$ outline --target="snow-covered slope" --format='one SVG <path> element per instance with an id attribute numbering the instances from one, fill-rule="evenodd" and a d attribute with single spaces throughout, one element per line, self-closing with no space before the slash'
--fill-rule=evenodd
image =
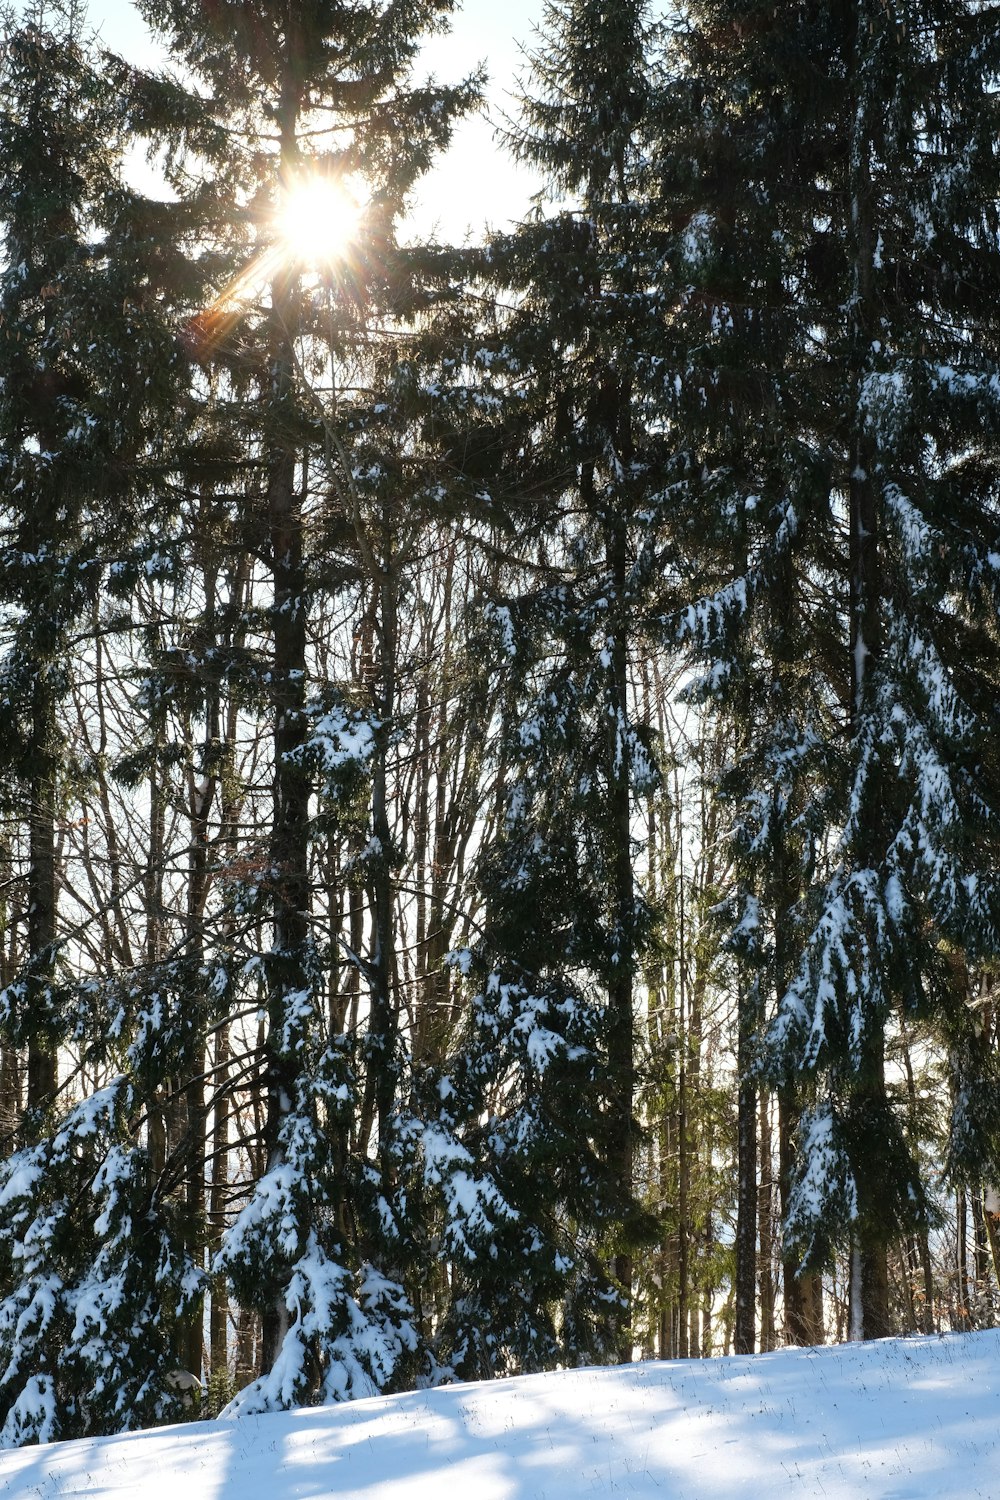
<path id="1" fill-rule="evenodd" d="M 1000 1332 L 781 1352 L 763 1356 L 573 1371 L 368 1400 L 329 1409 L 190 1425 L 111 1439 L 61 1444 L 0 1455 L 0 1495 L 43 1500 L 82 1495 L 97 1500 L 401 1500 L 572 1500 L 615 1494 L 653 1500 L 774 1500 L 815 1496 L 830 1500 L 1000 1500 Z"/>

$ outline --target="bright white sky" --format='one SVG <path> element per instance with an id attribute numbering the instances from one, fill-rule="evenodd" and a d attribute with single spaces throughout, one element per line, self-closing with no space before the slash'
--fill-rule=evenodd
<path id="1" fill-rule="evenodd" d="M 527 174 L 516 169 L 493 139 L 492 126 L 483 118 L 463 124 L 451 149 L 428 177 L 413 219 L 416 230 L 425 231 L 435 226 L 442 238 L 460 242 L 469 231 L 477 233 L 485 222 L 500 228 L 523 213 L 535 185 Z M 433 40 L 427 48 L 427 70 L 443 81 L 457 81 L 484 61 L 489 72 L 490 111 L 495 115 L 512 107 L 509 96 L 517 72 L 526 70 L 521 45 L 533 46 L 532 29 L 541 14 L 541 0 L 459 0 L 450 36 Z M 88 0 L 88 18 L 108 46 L 137 62 L 155 63 L 157 59 L 145 26 L 129 0 Z"/>

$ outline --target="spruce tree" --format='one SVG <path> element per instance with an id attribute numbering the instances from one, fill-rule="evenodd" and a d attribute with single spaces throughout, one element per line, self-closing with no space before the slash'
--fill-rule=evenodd
<path id="1" fill-rule="evenodd" d="M 713 515 L 718 552 L 702 549 L 708 587 L 681 622 L 706 659 L 705 693 L 730 703 L 744 726 L 728 790 L 743 810 L 736 829 L 746 881 L 735 928 L 753 968 L 767 964 L 774 1004 L 765 1044 L 766 1068 L 799 1120 L 797 1158 L 785 1157 L 787 1250 L 804 1268 L 821 1265 L 837 1243 L 853 1245 L 853 1330 L 870 1336 L 887 1332 L 886 1243 L 925 1218 L 925 1195 L 884 1061 L 898 1014 L 959 1015 L 962 999 L 949 975 L 948 952 L 995 953 L 996 898 L 988 874 L 998 789 L 988 743 L 996 511 L 986 457 L 994 442 L 995 319 L 973 289 L 996 270 L 995 7 L 974 5 L 882 5 L 858 1 L 840 6 L 694 4 L 690 28 L 676 34 L 675 75 L 664 95 L 665 131 L 675 150 L 659 167 L 664 201 L 691 279 L 682 321 L 693 367 L 677 392 L 701 471 L 690 492 Z"/>
<path id="2" fill-rule="evenodd" d="M 596 1220 L 623 1303 L 614 1345 L 627 1358 L 633 1345 L 628 1316 L 638 1218 L 633 1214 L 636 1092 L 634 1004 L 650 919 L 634 869 L 641 854 L 632 834 L 636 795 L 656 781 L 655 755 L 635 706 L 630 670 L 647 625 L 649 580 L 664 533 L 666 442 L 650 380 L 658 350 L 665 295 L 650 275 L 657 248 L 643 204 L 635 199 L 650 81 L 651 24 L 640 4 L 549 5 L 518 122 L 508 133 L 513 153 L 541 173 L 551 210 L 541 209 L 514 232 L 491 240 L 485 274 L 514 304 L 488 365 L 520 440 L 520 455 L 506 473 L 508 512 L 521 535 L 512 581 L 519 597 L 494 599 L 504 736 L 500 757 L 506 799 L 505 824 L 485 862 L 489 951 L 535 979 L 602 1005 L 607 1095 L 599 1119 L 576 1128 L 599 1131 L 604 1187 L 595 1199 Z"/>
<path id="3" fill-rule="evenodd" d="M 132 570 L 138 530 L 151 516 L 145 460 L 176 374 L 175 347 L 155 304 L 156 258 L 145 232 L 143 206 L 122 184 L 122 161 L 128 138 L 123 101 L 84 35 L 79 13 L 53 7 L 22 23 L 8 21 L 3 39 L 4 106 L 0 119 L 0 210 L 4 228 L 2 429 L 4 471 L 5 761 L 28 801 L 26 876 L 29 931 L 22 970 L 3 991 L 0 1019 L 9 1046 L 28 1049 L 27 1103 L 2 1169 L 4 1242 L 1 1317 L 3 1441 L 24 1442 L 140 1423 L 175 1410 L 165 1378 L 171 1366 L 171 1324 L 197 1287 L 167 1206 L 160 1204 L 141 1130 L 145 1098 L 129 1079 L 122 1025 L 129 997 L 103 976 L 81 974 L 75 961 L 76 920 L 60 904 L 56 872 L 57 837 L 88 770 L 72 762 L 64 740 L 64 703 L 80 682 L 79 660 L 94 650 L 90 632 L 96 617 L 101 634 L 124 630 L 118 600 Z M 78 1095 L 84 1077 L 105 1081 L 89 1098 Z"/>
<path id="4" fill-rule="evenodd" d="M 253 973 L 262 986 L 266 1019 L 260 1062 L 267 1100 L 261 1173 L 220 1247 L 214 1267 L 229 1276 L 240 1304 L 261 1312 L 263 1377 L 238 1399 L 241 1409 L 367 1393 L 398 1379 L 417 1342 L 401 1277 L 405 1258 L 394 1141 L 400 1092 L 400 1021 L 394 985 L 395 864 L 386 769 L 397 741 L 397 609 L 410 529 L 401 512 L 427 503 L 411 489 L 386 414 L 408 403 L 412 379 L 403 362 L 381 355 L 370 325 L 389 325 L 383 353 L 412 310 L 412 296 L 395 229 L 413 185 L 474 95 L 473 87 L 416 86 L 409 80 L 422 37 L 445 24 L 447 5 L 237 6 L 217 15 L 180 3 L 146 10 L 176 57 L 209 87 L 203 110 L 229 135 L 232 151 L 223 175 L 239 185 L 232 211 L 251 224 L 258 249 L 229 305 L 224 296 L 190 324 L 192 354 L 207 367 L 224 368 L 237 347 L 251 380 L 225 375 L 242 444 L 252 452 L 262 487 L 246 490 L 244 531 L 253 535 L 252 512 L 260 506 L 267 522 L 255 540 L 270 583 L 265 616 L 272 812 L 267 852 L 245 910 L 270 922 L 272 942 Z M 303 183 L 325 181 L 365 200 L 364 220 L 340 269 L 308 266 L 281 234 L 282 203 Z M 316 600 L 364 598 L 375 639 L 369 675 L 357 684 L 311 682 L 310 620 Z M 349 936 L 334 935 L 332 953 L 318 935 L 326 926 L 313 898 L 314 838 L 326 829 L 353 849 L 350 883 L 364 898 Z M 362 1029 L 342 1027 L 351 1004 L 330 983 L 347 971 L 365 995 Z M 316 792 L 331 810 L 325 824 L 312 818 Z"/>

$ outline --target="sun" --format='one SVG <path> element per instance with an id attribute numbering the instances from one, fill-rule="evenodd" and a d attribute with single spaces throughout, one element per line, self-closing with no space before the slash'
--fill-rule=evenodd
<path id="1" fill-rule="evenodd" d="M 327 176 L 300 177 L 283 192 L 277 214 L 278 233 L 285 255 L 301 264 L 314 267 L 326 265 L 344 257 L 357 234 L 361 209 L 357 200 L 341 182 Z"/>

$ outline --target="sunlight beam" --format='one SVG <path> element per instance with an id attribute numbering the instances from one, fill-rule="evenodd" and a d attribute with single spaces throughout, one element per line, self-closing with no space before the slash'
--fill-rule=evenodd
<path id="1" fill-rule="evenodd" d="M 276 218 L 279 239 L 284 253 L 289 259 L 305 266 L 322 267 L 346 257 L 358 230 L 360 206 L 341 182 L 323 176 L 303 176 L 291 184 L 283 193 Z"/>

